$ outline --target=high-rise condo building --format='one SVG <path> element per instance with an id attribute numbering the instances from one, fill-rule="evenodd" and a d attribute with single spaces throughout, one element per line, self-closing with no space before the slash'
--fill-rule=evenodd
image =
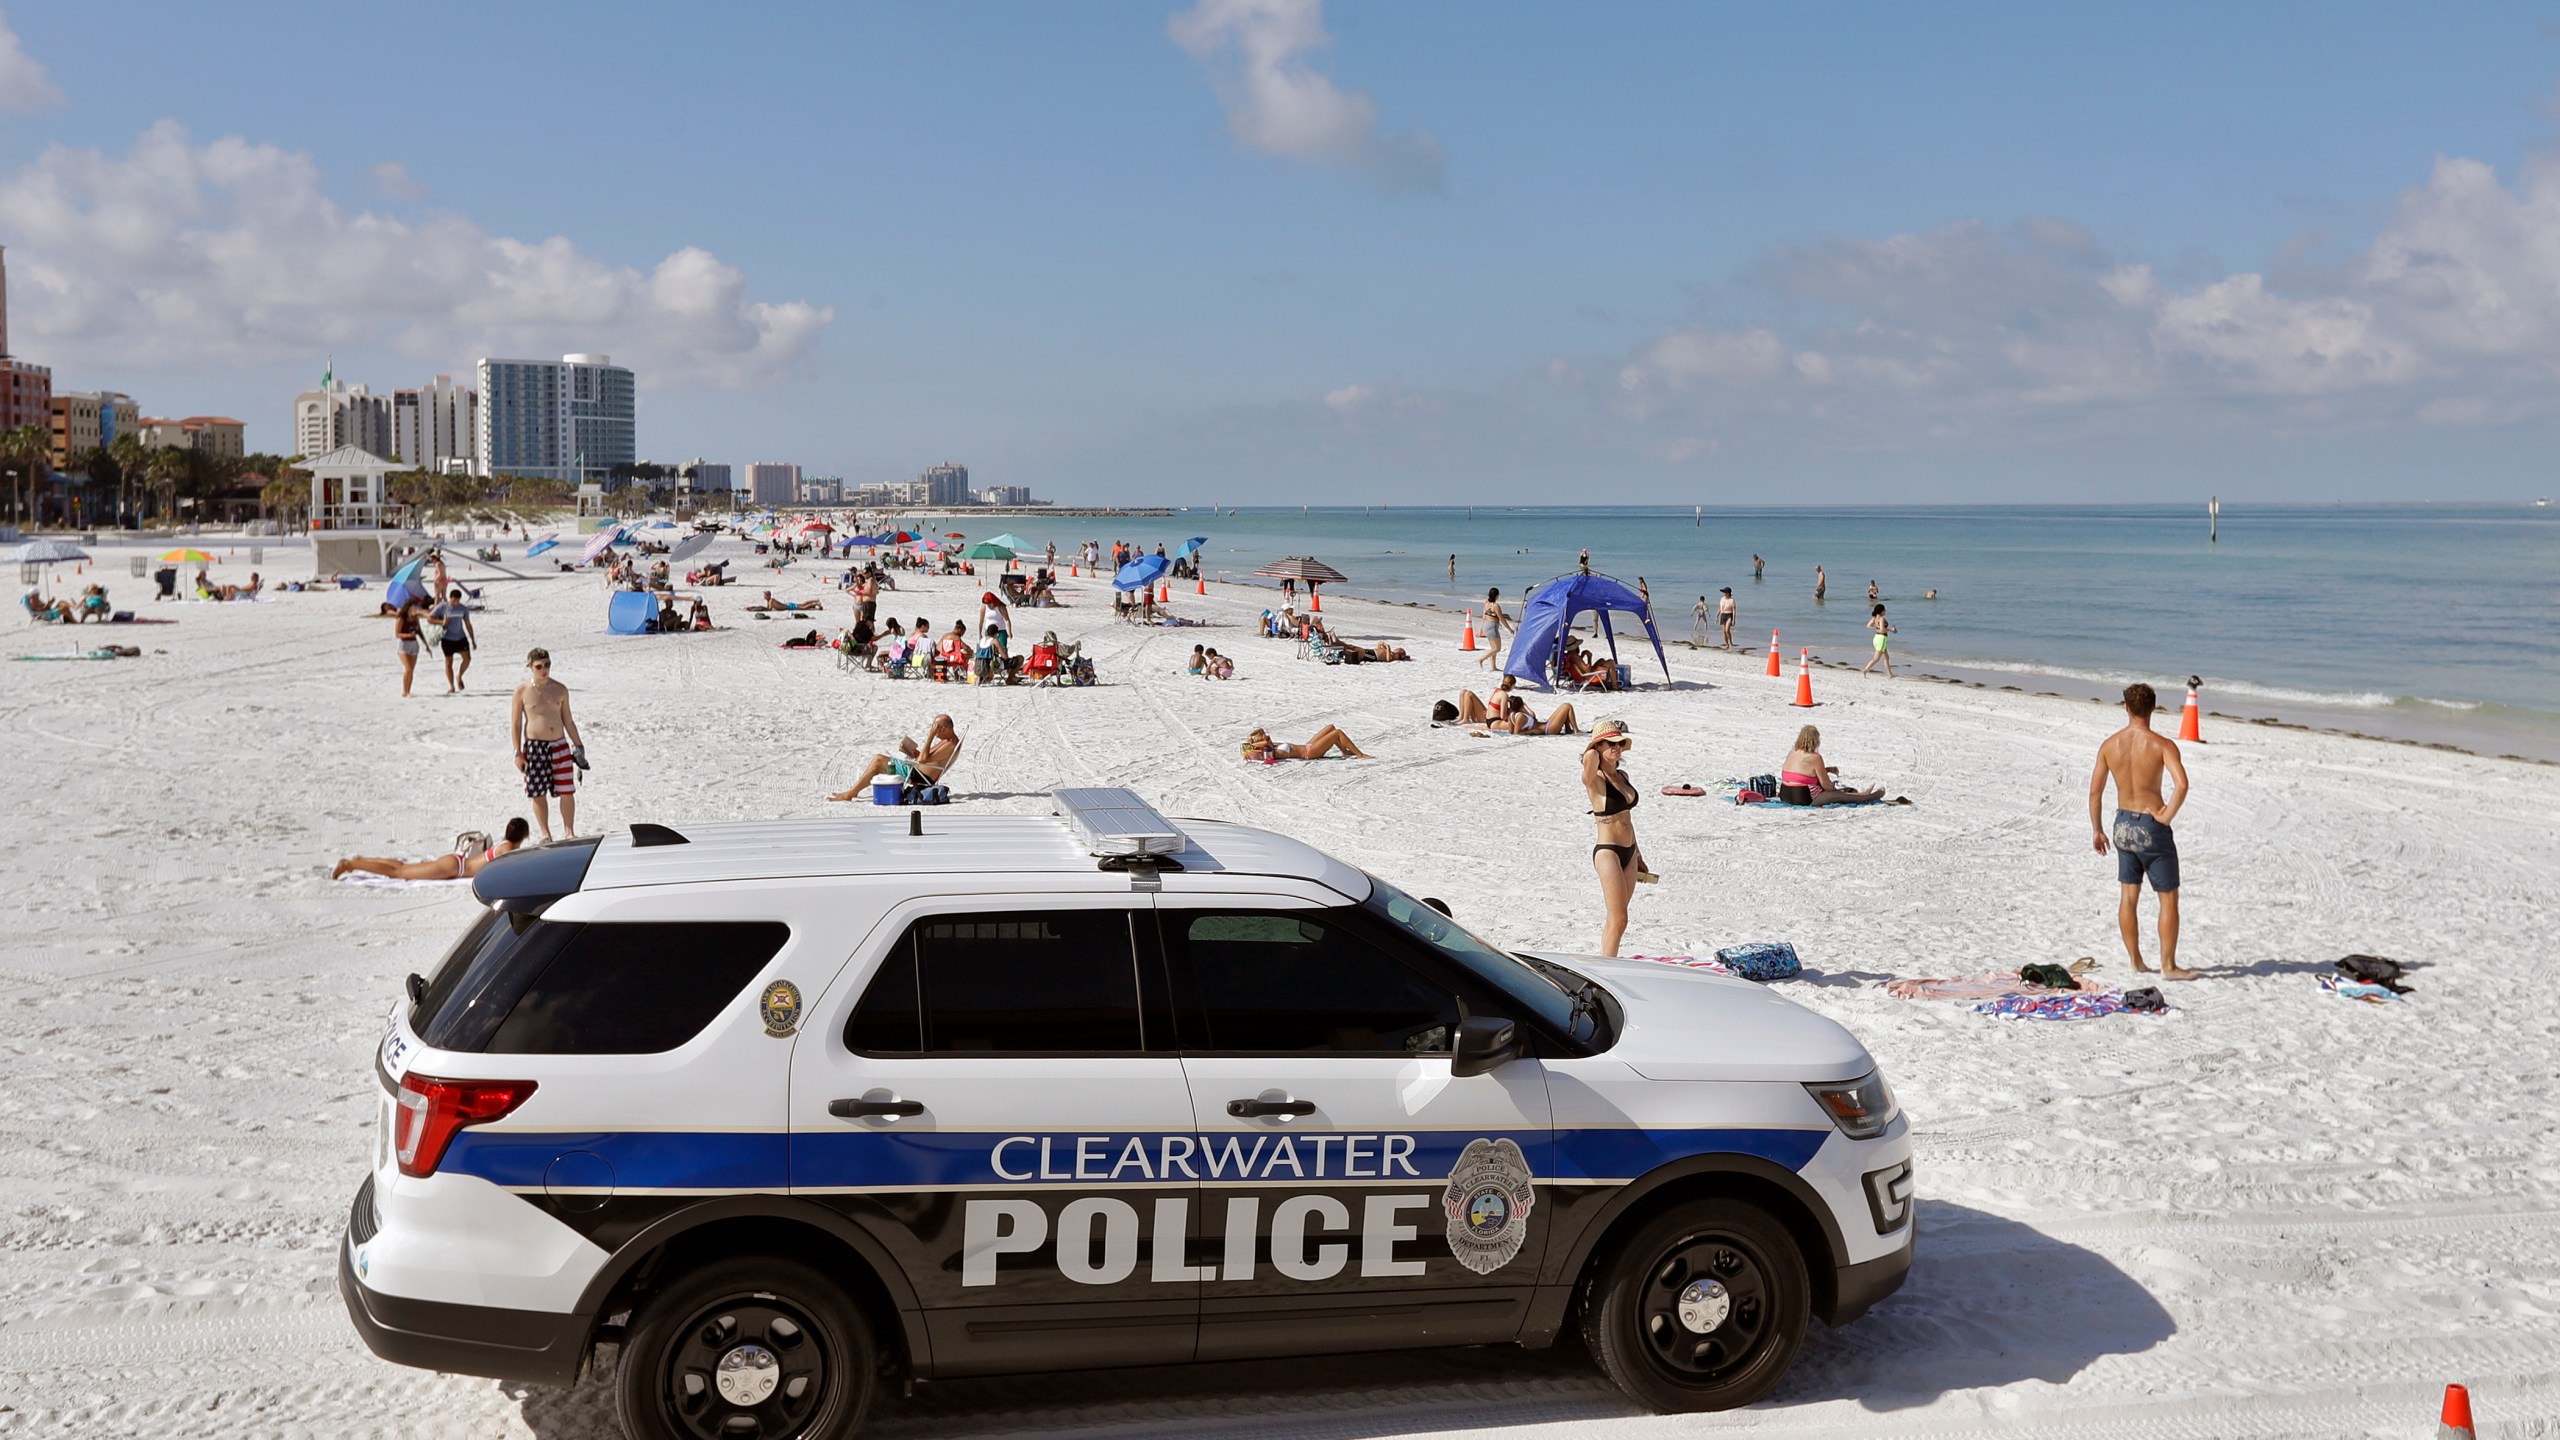
<path id="1" fill-rule="evenodd" d="M 795 464 L 779 462 L 751 462 L 744 467 L 745 488 L 751 503 L 759 505 L 788 505 L 799 503 L 800 467 Z"/>
<path id="2" fill-rule="evenodd" d="M 580 483 L 636 462 L 635 388 L 633 373 L 601 354 L 570 354 L 557 362 L 482 358 L 478 365 L 479 463 L 485 473 L 523 475 Z"/>
<path id="3" fill-rule="evenodd" d="M 692 472 L 689 487 L 694 493 L 727 492 L 732 489 L 732 467 L 724 462 L 709 462 L 697 456 L 686 468 Z"/>
<path id="4" fill-rule="evenodd" d="M 228 417 L 195 416 L 181 419 L 145 417 L 139 421 L 136 432 L 146 447 L 188 449 L 211 455 L 239 458 L 245 454 L 244 423 Z"/>
<path id="5" fill-rule="evenodd" d="M 32 425 L 46 428 L 50 423 L 52 384 L 50 368 L 15 358 L 9 348 L 6 300 L 5 250 L 0 248 L 0 430 Z"/>
<path id="6" fill-rule="evenodd" d="M 478 395 L 472 389 L 458 385 L 448 376 L 438 375 L 430 386 L 397 390 L 392 394 L 393 448 L 390 455 L 413 469 L 481 473 L 475 448 L 478 440 Z"/>
<path id="7" fill-rule="evenodd" d="M 138 408 L 130 396 L 115 392 L 63 392 L 50 395 L 47 427 L 49 458 L 55 467 L 68 467 L 86 450 L 110 448 L 119 436 L 137 433 L 140 420 Z"/>
<path id="8" fill-rule="evenodd" d="M 332 362 L 319 387 L 296 396 L 294 429 L 296 454 L 313 458 L 350 445 L 379 457 L 389 458 L 393 449 L 391 397 L 373 395 L 366 386 L 337 381 Z"/>
<path id="9" fill-rule="evenodd" d="M 964 506 L 972 503 L 966 467 L 945 462 L 925 471 L 920 478 L 923 494 L 922 503 L 929 506 Z"/>

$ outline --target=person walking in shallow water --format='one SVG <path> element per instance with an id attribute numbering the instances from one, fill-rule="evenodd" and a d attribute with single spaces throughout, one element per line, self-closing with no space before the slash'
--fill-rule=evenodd
<path id="1" fill-rule="evenodd" d="M 1733 629 L 1737 616 L 1736 602 L 1731 587 L 1722 587 L 1717 605 L 1717 619 L 1721 632 L 1721 645 L 1729 651 L 1733 646 Z"/>
<path id="2" fill-rule="evenodd" d="M 1814 599 L 1819 603 L 1823 601 L 1827 588 L 1827 578 L 1822 567 L 1817 565 L 1814 589 Z"/>
<path id="3" fill-rule="evenodd" d="M 2147 878 L 2159 900 L 2159 938 L 2164 979 L 2180 981 L 2196 978 L 2196 972 L 2178 965 L 2180 867 L 2172 823 L 2190 792 L 2178 745 L 2150 728 L 2158 698 L 2151 686 L 2138 682 L 2125 688 L 2122 701 L 2127 723 L 2100 745 L 2088 786 L 2088 807 L 2094 852 L 2104 857 L 2114 845 L 2120 887 L 2118 917 L 2120 937 L 2135 971 L 2147 971 L 2139 945 L 2138 900 L 2142 884 Z M 2111 826 L 2101 822 L 2105 789 L 2112 778 L 2118 803 Z M 2163 772 L 2175 787 L 2164 799 Z"/>
<path id="4" fill-rule="evenodd" d="M 1756 553 L 1752 556 L 1753 572 L 1753 578 L 1755 582 L 1762 579 L 1765 568 L 1765 560 Z"/>

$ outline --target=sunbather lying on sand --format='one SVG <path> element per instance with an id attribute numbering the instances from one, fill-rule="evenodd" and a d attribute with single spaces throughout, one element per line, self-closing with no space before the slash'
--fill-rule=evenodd
<path id="1" fill-rule="evenodd" d="M 1542 722 L 1517 694 L 1506 697 L 1503 716 L 1487 721 L 1489 728 L 1516 734 L 1568 735 L 1578 733 L 1577 717 L 1570 702 L 1560 702 L 1554 711 Z"/>
<path id="2" fill-rule="evenodd" d="M 902 781 L 917 784 L 941 784 L 963 746 L 950 715 L 944 714 L 935 716 L 921 745 L 915 739 L 903 736 L 898 745 L 899 755 L 874 754 L 848 789 L 827 797 L 831 801 L 847 801 L 866 796 L 873 781 L 885 772 Z"/>
<path id="3" fill-rule="evenodd" d="M 1349 758 L 1373 758 L 1364 752 L 1338 727 L 1327 724 L 1303 745 L 1274 742 L 1262 728 L 1256 727 L 1241 745 L 1243 757 L 1248 760 L 1268 763 L 1283 759 L 1315 760 L 1337 752 Z"/>
<path id="4" fill-rule="evenodd" d="M 395 879 L 425 881 L 461 879 L 476 876 L 491 860 L 520 848 L 530 832 L 529 823 L 520 816 L 506 822 L 501 840 L 415 862 L 406 862 L 386 857 L 351 857 L 337 862 L 332 878 L 341 878 L 351 872 L 363 872 Z"/>
<path id="5" fill-rule="evenodd" d="M 1818 727 L 1807 725 L 1802 727 L 1781 770 L 1779 796 L 1785 804 L 1816 806 L 1871 802 L 1882 797 L 1883 790 L 1854 791 L 1835 788 L 1839 767 L 1827 765 L 1819 749 L 1821 739 Z"/>
<path id="6" fill-rule="evenodd" d="M 787 602 L 779 600 L 768 590 L 763 593 L 763 605 L 753 606 L 747 608 L 789 613 L 822 610 L 822 602 L 815 600 L 803 602 Z"/>

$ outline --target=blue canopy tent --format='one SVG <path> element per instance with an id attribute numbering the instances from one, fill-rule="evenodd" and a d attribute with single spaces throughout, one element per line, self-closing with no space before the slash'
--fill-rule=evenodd
<path id="1" fill-rule="evenodd" d="M 1557 662 L 1577 617 L 1595 612 L 1613 664 L 1618 660 L 1612 614 L 1633 615 L 1651 641 L 1667 682 L 1669 678 L 1666 656 L 1645 600 L 1630 586 L 1602 574 L 1568 574 L 1539 585 L 1525 606 L 1509 652 L 1503 663 L 1503 671 L 1543 690 L 1551 690 Z"/>

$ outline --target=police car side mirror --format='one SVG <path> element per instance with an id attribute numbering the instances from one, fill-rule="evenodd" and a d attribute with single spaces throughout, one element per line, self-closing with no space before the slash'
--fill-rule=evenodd
<path id="1" fill-rule="evenodd" d="M 1462 1021 L 1457 1030 L 1452 1049 L 1452 1076 L 1462 1078 L 1484 1074 L 1517 1057 L 1520 1053 L 1514 1021 L 1500 1016 L 1475 1016 Z"/>

